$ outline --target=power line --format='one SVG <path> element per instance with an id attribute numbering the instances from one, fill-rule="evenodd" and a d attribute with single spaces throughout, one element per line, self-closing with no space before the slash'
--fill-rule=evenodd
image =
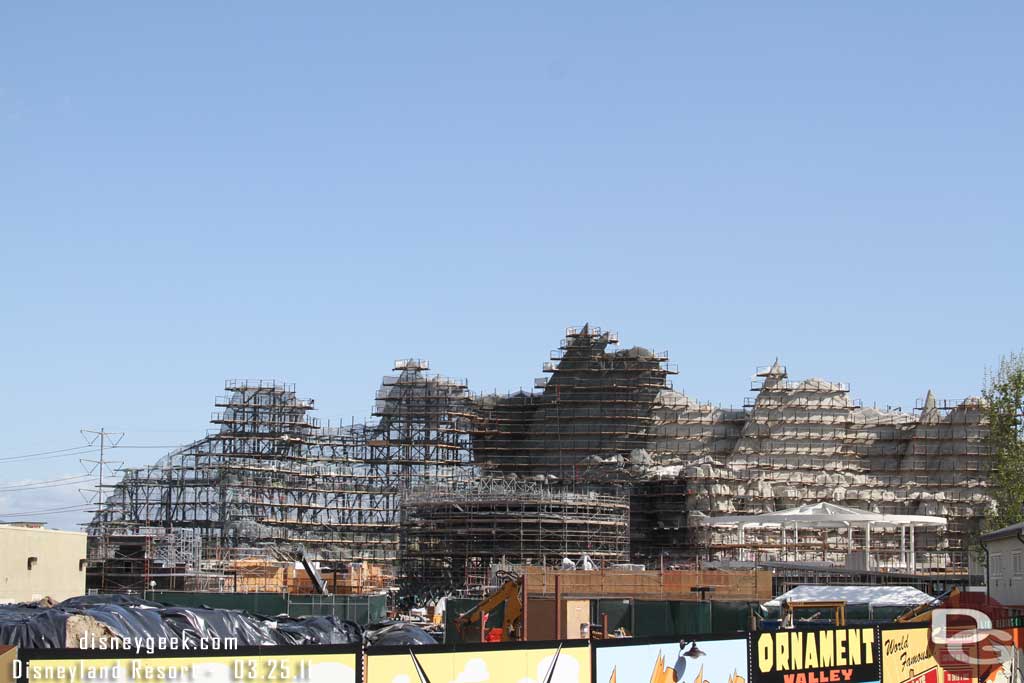
<path id="1" fill-rule="evenodd" d="M 89 444 L 72 447 L 38 452 L 17 456 L 11 456 L 14 457 L 30 457 L 38 455 L 45 455 L 88 448 Z M 6 457 L 2 459 L 8 459 Z"/>
<path id="2" fill-rule="evenodd" d="M 0 457 L 0 462 L 4 462 L 34 458 L 47 459 L 76 456 L 94 452 L 98 449 L 89 449 L 91 444 L 70 448 L 53 450 L 14 456 L 10 456 Z M 49 456 L 51 457 L 38 457 L 40 456 Z"/>
<path id="3" fill-rule="evenodd" d="M 99 460 L 80 459 L 84 467 L 87 463 L 95 465 L 93 469 L 88 471 L 89 476 L 98 470 L 98 482 L 95 491 L 95 500 L 97 504 L 93 518 L 98 538 L 98 556 L 100 560 L 100 590 L 105 589 L 108 537 L 105 490 L 104 477 L 106 468 L 111 464 L 105 458 L 105 450 L 106 446 L 116 447 L 124 437 L 124 432 L 107 432 L 102 426 L 99 431 L 91 430 L 80 430 L 82 434 L 89 442 L 90 446 L 99 441 Z M 87 438 L 89 434 L 93 435 L 92 439 Z M 115 465 L 124 465 L 122 461 Z"/>
<path id="4" fill-rule="evenodd" d="M 0 492 L 7 492 L 29 490 L 43 488 L 58 487 L 72 485 L 79 485 L 95 481 L 87 475 L 74 475 L 74 476 L 55 479 L 51 480 L 33 481 L 26 482 L 22 485 L 4 487 L 0 488 Z"/>
<path id="5" fill-rule="evenodd" d="M 37 457 L 19 457 L 3 461 L 6 462 L 22 462 L 31 460 L 36 461 L 49 460 L 70 457 L 75 457 L 83 455 L 87 455 L 98 452 L 99 449 L 89 449 L 87 450 L 79 451 L 61 454 Z"/>
<path id="6" fill-rule="evenodd" d="M 85 511 L 92 507 L 88 504 L 80 504 L 82 505 L 66 506 L 55 508 L 15 512 L 0 512 L 0 517 L 21 517 L 45 514 L 52 514 Z"/>

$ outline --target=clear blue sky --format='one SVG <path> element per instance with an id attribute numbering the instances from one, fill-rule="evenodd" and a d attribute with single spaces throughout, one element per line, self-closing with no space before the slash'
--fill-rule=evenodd
<path id="1" fill-rule="evenodd" d="M 566 326 L 588 321 L 619 332 L 623 342 L 667 349 L 681 370 L 676 384 L 700 399 L 738 405 L 754 367 L 780 356 L 793 374 L 849 381 L 863 402 L 912 406 L 930 388 L 951 399 L 979 392 L 985 368 L 1024 343 L 1021 309 L 1024 208 L 1024 5 L 1018 2 L 662 3 L 407 3 L 116 3 L 4 3 L 0 10 L 0 187 L 3 457 L 78 446 L 82 427 L 126 431 L 125 444 L 163 446 L 200 437 L 226 377 L 265 377 L 295 382 L 324 420 L 368 415 L 375 387 L 396 357 L 423 356 L 444 374 L 467 377 L 475 390 L 529 386 Z M 81 472 L 74 456 L 6 461 L 0 514 L 80 503 L 74 486 L 9 490 Z M 156 459 L 160 449 L 119 451 L 131 465 Z M 82 519 L 75 513 L 42 517 L 65 527 Z"/>

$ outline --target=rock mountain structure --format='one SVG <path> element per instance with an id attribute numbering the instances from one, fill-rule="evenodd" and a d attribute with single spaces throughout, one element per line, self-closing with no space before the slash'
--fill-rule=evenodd
<path id="1" fill-rule="evenodd" d="M 134 585 L 144 576 L 192 588 L 222 589 L 246 562 L 295 560 L 305 554 L 326 564 L 366 562 L 394 568 L 406 586 L 442 590 L 474 581 L 494 562 L 550 564 L 586 555 L 597 564 L 730 562 L 741 545 L 757 560 L 846 563 L 842 533 L 806 532 L 783 549 L 753 533 L 741 542 L 732 532 L 693 524 L 700 517 L 773 511 L 821 501 L 883 513 L 943 516 L 949 525 L 919 537 L 917 568 L 933 571 L 965 571 L 968 543 L 989 507 L 987 431 L 982 400 L 937 401 L 930 391 L 913 413 L 860 406 L 844 383 L 814 378 L 795 382 L 779 361 L 756 371 L 743 407 L 721 408 L 673 390 L 668 354 L 639 347 L 618 350 L 618 335 L 588 325 L 568 329 L 559 349 L 551 353 L 532 392 L 472 395 L 467 381 L 429 374 L 429 363 L 416 359 L 399 360 L 378 389 L 371 423 L 326 427 L 311 416 L 314 401 L 299 398 L 293 385 L 270 381 L 228 381 L 212 420 L 216 430 L 147 467 L 128 470 L 102 503 L 90 525 L 93 586 L 108 588 Z M 869 539 L 880 569 L 900 570 L 887 564 L 901 541 L 892 534 L 880 533 Z"/>

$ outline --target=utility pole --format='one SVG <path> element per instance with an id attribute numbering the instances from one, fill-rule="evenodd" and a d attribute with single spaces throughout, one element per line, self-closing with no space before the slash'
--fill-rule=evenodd
<path id="1" fill-rule="evenodd" d="M 96 555 L 100 564 L 100 592 L 106 589 L 106 569 L 109 540 L 105 505 L 106 501 L 104 491 L 107 486 L 104 482 L 104 477 L 108 467 L 124 464 L 119 462 L 115 463 L 107 460 L 105 456 L 106 449 L 116 447 L 124 436 L 124 432 L 107 432 L 102 426 L 99 431 L 82 429 L 81 433 L 90 446 L 99 443 L 99 455 L 97 460 L 80 459 L 88 474 L 98 473 L 98 480 L 97 489 L 89 490 L 90 494 L 88 501 L 98 503 L 94 512 L 94 525 L 97 535 L 97 550 Z M 113 475 L 112 469 L 109 475 Z"/>

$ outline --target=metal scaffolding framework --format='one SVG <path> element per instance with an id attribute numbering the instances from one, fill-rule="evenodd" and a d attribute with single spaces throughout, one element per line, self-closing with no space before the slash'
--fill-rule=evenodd
<path id="1" fill-rule="evenodd" d="M 985 410 L 980 398 L 940 403 L 929 393 L 914 412 L 866 407 L 850 398 L 847 384 L 819 379 L 792 381 L 779 361 L 756 371 L 751 384 L 753 395 L 738 409 L 705 404 L 674 389 L 668 377 L 678 372 L 665 353 L 638 347 L 619 350 L 617 334 L 586 325 L 568 330 L 531 392 L 471 395 L 467 381 L 429 374 L 429 363 L 420 359 L 399 360 L 377 390 L 372 422 L 324 428 L 310 415 L 314 401 L 298 398 L 293 385 L 264 381 L 229 381 L 213 415 L 214 431 L 147 467 L 127 469 L 92 521 L 91 559 L 105 590 L 138 586 L 143 577 L 213 589 L 260 585 L 254 577 L 266 577 L 267 588 L 288 590 L 276 568 L 306 555 L 333 567 L 364 562 L 394 571 L 407 589 L 453 587 L 502 558 L 526 562 L 560 561 L 562 555 L 589 555 L 596 561 L 685 562 L 737 560 L 745 547 L 766 561 L 846 562 L 837 539 L 805 537 L 781 550 L 752 532 L 741 542 L 730 530 L 694 522 L 706 516 L 762 513 L 824 501 L 882 514 L 936 515 L 949 519 L 947 527 L 920 531 L 914 566 L 949 572 L 965 572 L 968 541 L 993 503 L 988 492 L 989 459 Z M 900 538 L 881 530 L 868 541 L 881 571 L 888 551 L 899 558 Z"/>
<path id="2" fill-rule="evenodd" d="M 267 590 L 280 590 L 280 574 L 252 564 L 265 559 L 271 569 L 275 563 L 299 560 L 304 554 L 333 564 L 363 562 L 392 565 L 398 557 L 399 498 L 409 487 L 448 481 L 471 473 L 468 433 L 464 425 L 466 383 L 428 375 L 425 361 L 401 360 L 394 365 L 398 375 L 385 377 L 373 410 L 378 422 L 324 430 L 309 414 L 315 402 L 297 397 L 293 385 L 269 381 L 228 381 L 210 421 L 220 428 L 144 468 L 127 469 L 89 526 L 94 587 L 103 590 L 137 588 L 152 580 L 181 587 L 228 589 L 238 584 L 238 571 L 265 575 Z M 183 544 L 191 549 L 186 553 L 177 551 Z"/>
<path id="3" fill-rule="evenodd" d="M 621 463 L 633 451 L 646 448 L 654 418 L 650 407 L 659 392 L 672 388 L 667 376 L 678 373 L 676 367 L 668 362 L 667 352 L 655 352 L 639 347 L 611 351 L 607 348 L 618 344 L 617 334 L 584 324 L 583 328 L 568 328 L 560 348 L 550 354 L 551 360 L 543 364 L 543 371 L 550 375 L 536 379 L 534 385 L 542 390 L 536 394 L 482 395 L 475 399 L 474 454 L 478 463 L 489 471 L 516 475 L 557 477 L 559 482 L 588 481 L 587 471 L 611 459 Z"/>
<path id="4" fill-rule="evenodd" d="M 429 487 L 411 490 L 403 501 L 401 530 L 403 547 L 401 575 L 411 582 L 417 592 L 431 591 L 438 593 L 486 582 L 492 565 L 550 565 L 568 557 L 578 559 L 587 555 L 598 565 L 627 562 L 629 557 L 629 507 L 624 495 L 600 495 L 594 492 L 583 493 L 557 489 L 534 482 L 489 478 L 443 488 Z"/>

